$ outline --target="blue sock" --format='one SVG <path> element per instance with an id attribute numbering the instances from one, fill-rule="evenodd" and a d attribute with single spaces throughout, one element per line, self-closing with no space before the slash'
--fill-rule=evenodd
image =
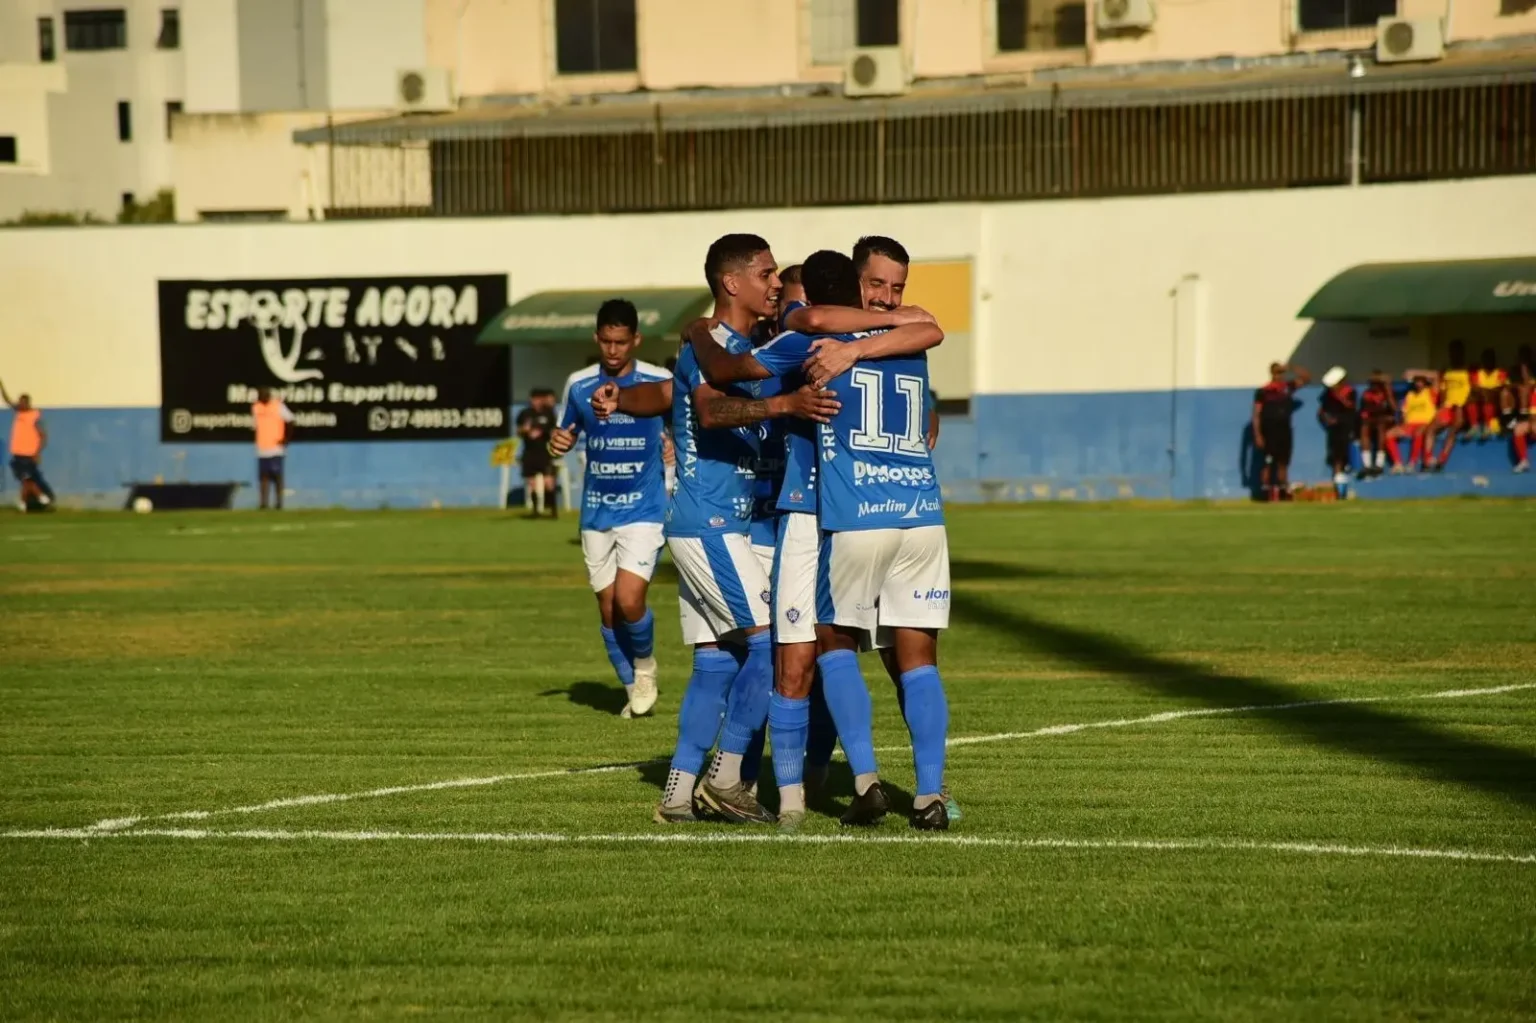
<path id="1" fill-rule="evenodd" d="M 822 676 L 826 702 L 854 775 L 875 773 L 877 769 L 872 739 L 872 706 L 869 692 L 861 672 L 856 654 L 847 650 L 838 650 L 821 655 L 817 660 Z"/>
<path id="2" fill-rule="evenodd" d="M 632 663 L 622 648 L 619 639 L 614 630 L 604 626 L 601 631 L 606 652 L 619 680 L 627 689 L 633 685 L 634 681 Z"/>
<path id="3" fill-rule="evenodd" d="M 696 776 L 701 772 L 706 755 L 715 742 L 725 708 L 728 690 L 738 671 L 736 659 L 727 651 L 710 648 L 694 650 L 693 671 L 680 706 L 677 745 L 671 764 L 672 769 Z"/>
<path id="4" fill-rule="evenodd" d="M 654 616 L 648 608 L 642 618 L 635 622 L 624 622 L 623 627 L 627 640 L 628 653 L 635 659 L 652 657 L 654 650 Z"/>
<path id="5" fill-rule="evenodd" d="M 781 790 L 786 786 L 800 785 L 803 781 L 803 772 L 807 749 L 807 735 L 811 719 L 811 702 L 809 698 L 794 699 L 782 696 L 775 691 L 770 700 L 769 722 L 773 735 L 772 752 L 775 779 Z"/>
<path id="6" fill-rule="evenodd" d="M 719 745 L 721 752 L 745 756 L 755 734 L 765 724 L 773 688 L 774 669 L 772 635 L 765 631 L 749 635 L 740 668 L 730 690 L 725 722 Z"/>
<path id="7" fill-rule="evenodd" d="M 837 730 L 827 706 L 822 681 L 818 678 L 813 686 L 809 707 L 809 722 L 806 743 L 806 761 L 811 768 L 826 768 L 830 763 L 837 740 Z"/>
<path id="8" fill-rule="evenodd" d="M 943 782 L 948 724 L 947 700 L 937 666 L 923 666 L 902 674 L 902 684 L 907 693 L 907 720 L 912 742 L 916 776 L 916 796 L 940 794 Z"/>
<path id="9" fill-rule="evenodd" d="M 748 748 L 743 757 L 741 772 L 742 783 L 748 788 L 759 780 L 762 759 L 767 737 L 767 725 L 761 727 L 754 733 Z"/>

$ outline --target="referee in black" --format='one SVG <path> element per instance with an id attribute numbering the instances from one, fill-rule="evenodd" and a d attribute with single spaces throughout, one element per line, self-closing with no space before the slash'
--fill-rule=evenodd
<path id="1" fill-rule="evenodd" d="M 516 421 L 517 433 L 521 439 L 520 464 L 525 486 L 532 500 L 531 518 L 541 518 L 547 508 L 551 518 L 558 518 L 558 507 L 555 497 L 555 478 L 553 462 L 549 449 L 549 441 L 557 425 L 555 411 L 555 394 L 549 388 L 536 388 L 531 391 L 529 405 L 520 412 Z"/>

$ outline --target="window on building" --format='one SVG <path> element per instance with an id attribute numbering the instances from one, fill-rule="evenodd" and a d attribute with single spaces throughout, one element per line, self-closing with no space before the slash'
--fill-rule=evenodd
<path id="1" fill-rule="evenodd" d="M 38 53 L 40 62 L 54 62 L 56 58 L 56 48 L 54 20 L 50 17 L 39 17 L 38 22 Z"/>
<path id="2" fill-rule="evenodd" d="M 559 74 L 582 74 L 612 72 L 634 72 L 638 67 L 637 56 L 635 0 L 555 0 L 557 66 Z"/>
<path id="3" fill-rule="evenodd" d="M 811 22 L 811 60 L 815 65 L 840 65 L 846 60 L 849 50 L 857 46 L 894 46 L 900 43 L 900 0 L 812 0 L 810 12 Z"/>
<path id="4" fill-rule="evenodd" d="M 161 17 L 160 30 L 157 39 L 157 48 L 167 50 L 175 50 L 180 49 L 180 33 L 179 8 L 166 8 L 161 10 Z"/>
<path id="5" fill-rule="evenodd" d="M 64 12 L 65 39 L 66 49 L 73 51 L 96 51 L 127 48 L 126 15 L 124 9 L 83 9 Z"/>
<path id="6" fill-rule="evenodd" d="M 1086 46 L 1087 15 L 1084 0 L 996 0 L 996 49 L 1001 53 L 1082 48 Z"/>
<path id="7" fill-rule="evenodd" d="M 14 164 L 18 162 L 17 147 L 17 141 L 16 136 L 0 135 L 0 164 Z"/>
<path id="8" fill-rule="evenodd" d="M 899 21 L 900 17 L 899 0 L 858 0 L 856 27 L 858 46 L 897 46 L 900 41 Z"/>
<path id="9" fill-rule="evenodd" d="M 129 192 L 120 193 L 120 209 L 125 212 L 132 210 L 135 205 L 135 197 L 133 193 Z"/>
<path id="10" fill-rule="evenodd" d="M 165 103 L 166 118 L 166 131 L 165 135 L 167 140 L 172 138 L 174 118 L 183 111 L 183 105 L 182 101 L 169 101 Z"/>
<path id="11" fill-rule="evenodd" d="M 129 101 L 118 101 L 117 107 L 118 140 L 126 142 L 132 140 L 131 108 Z"/>
<path id="12" fill-rule="evenodd" d="M 1298 27 L 1303 31 L 1317 31 L 1361 27 L 1374 27 L 1380 17 L 1392 17 L 1398 14 L 1398 0 L 1298 0 Z"/>

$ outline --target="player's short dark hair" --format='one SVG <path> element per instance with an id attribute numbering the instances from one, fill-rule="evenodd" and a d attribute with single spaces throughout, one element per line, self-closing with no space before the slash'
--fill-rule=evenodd
<path id="1" fill-rule="evenodd" d="M 858 271 L 853 260 L 842 253 L 832 250 L 819 250 L 807 258 L 802 266 L 802 281 L 808 301 L 815 305 L 828 305 L 858 308 L 862 306 L 861 290 Z"/>
<path id="2" fill-rule="evenodd" d="M 621 298 L 612 298 L 602 303 L 596 315 L 596 329 L 600 330 L 605 327 L 622 327 L 638 334 L 638 316 L 636 308 L 629 300 Z"/>
<path id="3" fill-rule="evenodd" d="M 553 397 L 555 392 L 551 389 L 546 387 L 534 387 L 530 393 L 530 399 L 546 397 Z"/>
<path id="4" fill-rule="evenodd" d="M 781 283 L 785 285 L 798 284 L 802 284 L 802 272 L 803 268 L 802 264 L 793 264 L 779 271 Z"/>
<path id="5" fill-rule="evenodd" d="M 713 295 L 719 296 L 721 278 L 725 273 L 735 271 L 746 265 L 758 253 L 770 248 L 765 239 L 755 234 L 736 233 L 722 236 L 712 243 L 707 251 L 704 269 L 706 281 Z"/>
<path id="6" fill-rule="evenodd" d="M 872 255 L 879 255 L 889 259 L 905 267 L 910 265 L 910 257 L 906 249 L 898 242 L 890 237 L 874 235 L 860 237 L 852 250 L 852 258 L 857 270 L 862 273 Z"/>

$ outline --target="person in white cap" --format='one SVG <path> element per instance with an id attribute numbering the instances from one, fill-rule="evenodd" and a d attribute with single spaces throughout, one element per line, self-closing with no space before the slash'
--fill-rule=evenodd
<path id="1" fill-rule="evenodd" d="M 1327 460 L 1333 472 L 1333 481 L 1337 498 L 1342 501 L 1348 497 L 1349 473 L 1352 446 L 1358 429 L 1359 411 L 1355 389 L 1347 382 L 1347 372 L 1343 367 L 1335 366 L 1321 377 L 1326 389 L 1321 401 L 1319 418 L 1327 433 Z"/>

